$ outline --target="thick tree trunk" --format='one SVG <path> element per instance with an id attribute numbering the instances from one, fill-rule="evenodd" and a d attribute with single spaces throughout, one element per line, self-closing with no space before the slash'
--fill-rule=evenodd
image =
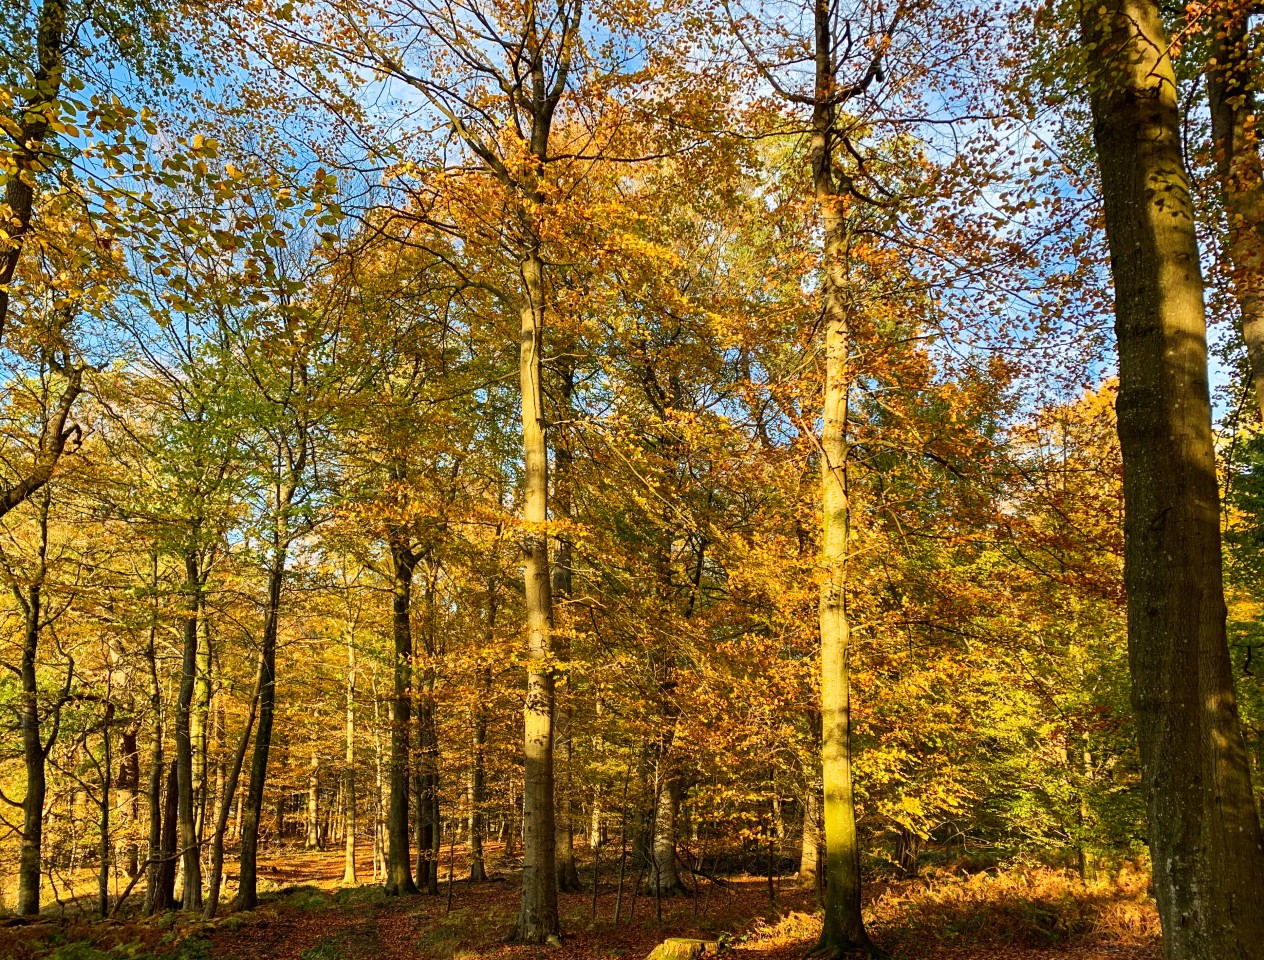
<path id="1" fill-rule="evenodd" d="M 548 457 L 543 405 L 542 358 L 545 318 L 544 263 L 537 249 L 531 251 L 521 265 L 525 301 L 521 314 L 520 382 L 525 462 L 524 505 L 524 579 L 526 607 L 528 671 L 524 718 L 523 869 L 521 910 L 511 938 L 519 942 L 539 944 L 558 939 L 560 928 L 557 907 L 555 853 L 553 758 L 554 678 L 550 660 L 552 653 L 552 601 L 546 526 L 548 518 Z"/>
<path id="2" fill-rule="evenodd" d="M 1084 42 L 1101 70 L 1089 83 L 1115 292 L 1120 375 L 1118 427 L 1124 463 L 1125 557 L 1130 669 L 1149 825 L 1148 836 L 1166 955 L 1172 959 L 1259 960 L 1264 952 L 1264 850 L 1236 708 L 1227 647 L 1221 566 L 1220 513 L 1209 395 L 1203 289 L 1190 190 L 1181 153 L 1177 90 L 1160 12 L 1154 0 L 1094 0 L 1080 6 Z"/>
<path id="3" fill-rule="evenodd" d="M 1261 160 L 1255 91 L 1252 87 L 1254 63 L 1249 35 L 1249 15 L 1259 5 L 1241 0 L 1222 0 L 1211 31 L 1210 64 L 1206 71 L 1207 93 L 1221 194 L 1228 230 L 1224 252 L 1232 268 L 1234 289 L 1240 310 L 1242 332 L 1247 348 L 1260 416 L 1264 419 L 1264 165 Z"/>
<path id="4" fill-rule="evenodd" d="M 683 792 L 679 777 L 669 774 L 659 779 L 655 806 L 652 857 L 652 874 L 649 879 L 651 893 L 661 896 L 673 895 L 684 891 L 677 872 L 675 863 L 677 818 Z"/>
<path id="5" fill-rule="evenodd" d="M 401 537 L 390 544 L 393 567 L 393 588 L 394 694 L 391 716 L 390 786 L 387 820 L 387 872 L 385 891 L 387 895 L 416 894 L 418 890 L 413 880 L 409 846 L 409 793 L 411 689 L 413 646 L 411 632 L 411 589 L 417 558 Z"/>
<path id="6" fill-rule="evenodd" d="M 178 695 L 175 734 L 178 793 L 179 842 L 182 853 L 183 907 L 190 910 L 202 908 L 200 854 L 194 810 L 194 769 L 191 710 L 197 671 L 198 635 L 198 614 L 200 606 L 201 574 L 196 547 L 190 547 L 184 558 L 185 569 L 186 609 L 183 624 L 183 647 L 181 681 Z"/>

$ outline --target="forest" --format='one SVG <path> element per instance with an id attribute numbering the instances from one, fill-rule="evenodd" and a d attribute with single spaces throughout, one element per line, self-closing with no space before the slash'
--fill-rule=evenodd
<path id="1" fill-rule="evenodd" d="M 1264 167 L 1256 102 L 1264 83 L 1264 6 L 1242 0 L 3 0 L 0 99 L 0 956 L 8 960 L 662 960 L 896 957 L 1264 960 Z"/>

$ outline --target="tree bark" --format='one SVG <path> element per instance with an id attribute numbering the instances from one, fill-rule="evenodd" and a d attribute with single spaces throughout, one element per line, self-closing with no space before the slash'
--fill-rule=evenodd
<path id="1" fill-rule="evenodd" d="M 192 776 L 195 832 L 199 845 L 204 841 L 207 809 L 210 802 L 208 768 L 212 690 L 212 658 L 210 625 L 206 613 L 204 592 L 199 589 L 198 621 L 198 638 L 196 660 L 196 673 L 190 718 L 190 731 L 192 750 Z"/>
<path id="2" fill-rule="evenodd" d="M 657 896 L 674 895 L 685 891 L 677 873 L 675 861 L 678 812 L 683 794 L 682 786 L 678 776 L 667 774 L 659 779 L 655 807 L 652 857 L 653 867 L 649 890 Z"/>
<path id="3" fill-rule="evenodd" d="M 33 215 L 36 179 L 48 160 L 46 143 L 51 123 L 62 114 L 57 105 L 64 79 L 68 4 L 65 0 L 44 0 L 40 7 L 36 38 L 37 61 L 33 73 L 29 97 L 23 102 L 13 139 L 11 163 L 15 169 L 6 179 L 4 200 L 9 212 L 5 230 L 8 239 L 0 246 L 0 336 L 6 327 L 10 302 L 9 286 L 13 281 Z"/>
<path id="4" fill-rule="evenodd" d="M 1233 272 L 1233 282 L 1260 415 L 1264 420 L 1264 165 L 1261 160 L 1255 90 L 1251 87 L 1254 65 L 1249 34 L 1249 16 L 1256 5 L 1238 0 L 1222 0 L 1211 30 L 1210 61 L 1206 71 L 1207 93 L 1217 171 L 1227 228 L 1225 253 Z"/>
<path id="5" fill-rule="evenodd" d="M 558 891 L 578 891 L 580 884 L 574 850 L 573 778 L 572 765 L 573 743 L 572 729 L 574 709 L 569 678 L 564 678 L 558 695 L 557 718 L 555 730 L 556 804 L 556 870 Z M 570 618 L 568 605 L 573 591 L 573 544 L 569 535 L 564 532 L 557 539 L 556 559 L 552 569 L 552 599 L 555 608 L 563 618 L 562 629 L 557 632 L 555 642 L 558 658 L 565 662 L 569 657 Z M 571 521 L 573 502 L 573 455 L 568 434 L 562 429 L 554 432 L 553 515 L 564 525 Z M 559 367 L 559 421 L 570 421 L 575 377 L 573 363 L 567 360 Z"/>
<path id="6" fill-rule="evenodd" d="M 413 646 L 411 632 L 411 593 L 413 576 L 418 559 L 399 533 L 390 542 L 393 583 L 393 613 L 392 626 L 395 658 L 394 673 L 394 694 L 391 722 L 389 807 L 387 817 L 387 872 L 385 891 L 388 896 L 414 894 L 419 892 L 413 880 L 409 846 L 409 789 L 411 696 Z"/>
<path id="7" fill-rule="evenodd" d="M 308 778 L 305 848 L 309 850 L 320 850 L 323 846 L 319 821 L 320 814 L 319 795 L 319 756 L 314 749 L 312 756 L 312 761 Z"/>
<path id="8" fill-rule="evenodd" d="M 825 376 L 821 449 L 821 495 L 823 520 L 820 593 L 822 754 L 824 797 L 823 811 L 826 869 L 823 926 L 818 951 L 837 955 L 853 949 L 872 949 L 861 915 L 861 882 L 852 775 L 849 665 L 850 627 L 847 611 L 847 568 L 850 546 L 850 508 L 848 486 L 848 425 L 850 328 L 845 302 L 848 280 L 847 210 L 850 199 L 840 190 L 834 172 L 837 79 L 833 59 L 833 27 L 828 0 L 817 0 L 814 16 L 816 88 L 810 148 L 815 196 L 821 211 L 824 240 L 822 282 Z"/>
<path id="9" fill-rule="evenodd" d="M 276 653 L 281 597 L 287 558 L 287 548 L 284 539 L 279 539 L 273 546 L 274 552 L 268 575 L 267 596 L 260 656 L 261 664 L 261 680 L 259 696 L 259 723 L 256 735 L 240 833 L 239 888 L 235 903 L 238 910 L 254 910 L 258 905 L 257 882 L 257 859 L 258 837 L 262 816 L 276 700 Z M 283 825 L 278 821 L 278 840 Z"/>
<path id="10" fill-rule="evenodd" d="M 137 875 L 139 864 L 139 849 L 136 833 L 139 810 L 140 762 L 138 747 L 139 720 L 135 720 L 120 732 L 120 760 L 117 785 L 120 796 L 119 810 L 121 821 L 116 832 L 117 840 L 115 856 L 120 869 L 129 880 Z"/>
<path id="11" fill-rule="evenodd" d="M 23 802 L 23 825 L 19 855 L 17 913 L 23 916 L 39 915 L 40 909 L 40 895 L 45 801 L 47 796 L 46 763 L 47 753 L 41 732 L 36 669 L 42 610 L 40 585 L 34 584 L 26 589 L 24 597 L 19 593 L 24 619 L 20 674 L 22 688 L 21 709 L 21 723 L 26 781 L 26 791 Z"/>
<path id="12" fill-rule="evenodd" d="M 821 783 L 812 780 L 805 789 L 803 808 L 804 812 L 798 882 L 799 886 L 816 892 L 819 898 L 821 891 L 822 867 L 821 834 Z"/>
<path id="13" fill-rule="evenodd" d="M 168 768 L 163 796 L 163 805 L 160 822 L 161 826 L 160 840 L 157 850 L 159 862 L 156 869 L 154 893 L 149 908 L 151 914 L 173 909 L 178 906 L 174 893 L 177 872 L 178 840 L 177 820 L 178 816 L 178 781 L 177 764 L 173 761 Z"/>
<path id="14" fill-rule="evenodd" d="M 416 885 L 428 894 L 437 896 L 439 892 L 438 870 L 441 853 L 441 838 L 439 750 L 435 711 L 436 658 L 438 654 L 436 586 L 438 568 L 432 565 L 427 576 L 424 596 L 426 623 L 423 639 L 426 658 L 418 691 L 417 736 L 419 759 L 419 784 L 417 792 L 417 834 Z"/>
<path id="15" fill-rule="evenodd" d="M 544 263 L 537 248 L 532 248 L 521 265 L 525 301 L 521 313 L 520 383 L 525 462 L 524 507 L 524 575 L 527 627 L 528 676 L 524 710 L 523 867 L 521 910 L 511 939 L 526 943 L 541 944 L 559 937 L 555 859 L 553 756 L 554 678 L 552 663 L 552 601 L 546 526 L 548 518 L 548 458 L 543 404 L 542 357 L 545 318 Z"/>
<path id="16" fill-rule="evenodd" d="M 358 884 L 356 864 L 356 793 L 355 770 L 355 707 L 356 685 L 356 658 L 353 632 L 348 631 L 346 643 L 347 653 L 346 704 L 344 794 L 344 874 L 341 882 L 348 885 Z"/>
<path id="17" fill-rule="evenodd" d="M 156 606 L 159 581 L 157 553 L 151 556 L 153 593 L 155 597 L 155 606 L 151 613 L 146 646 L 146 663 L 149 675 L 150 693 L 150 710 L 153 726 L 149 760 L 148 807 L 148 854 L 146 870 L 146 912 L 151 915 L 166 906 L 162 902 L 161 865 L 158 861 L 162 853 L 163 821 L 162 792 L 165 760 L 164 756 L 162 710 L 162 690 L 157 670 L 156 637 L 158 612 Z"/>
<path id="18" fill-rule="evenodd" d="M 183 647 L 181 681 L 178 695 L 175 734 L 177 759 L 179 840 L 182 855 L 183 881 L 183 908 L 189 910 L 202 908 L 200 856 L 194 812 L 194 771 L 191 710 L 197 671 L 198 635 L 198 617 L 202 582 L 196 545 L 186 549 L 184 560 L 185 572 L 186 610 L 183 622 Z"/>
<path id="19" fill-rule="evenodd" d="M 247 717 L 231 762 L 224 787 L 219 799 L 216 822 L 213 830 L 208 891 L 204 906 L 204 919 L 213 920 L 218 910 L 222 879 L 225 837 L 234 797 L 236 793 L 261 695 L 264 673 L 264 665 L 261 659 L 252 691 Z M 242 808 L 239 801 L 238 808 L 239 816 Z"/>
<path id="20" fill-rule="evenodd" d="M 1177 89 L 1160 12 L 1154 0 L 1093 0 L 1079 8 L 1084 45 L 1101 71 L 1089 84 L 1115 293 L 1120 382 L 1117 410 L 1124 469 L 1125 559 L 1130 670 L 1149 826 L 1148 836 L 1166 955 L 1171 960 L 1260 960 L 1264 951 L 1264 849 L 1235 702 L 1226 637 L 1217 476 L 1209 394 L 1203 288 L 1189 183 L 1181 152 Z"/>

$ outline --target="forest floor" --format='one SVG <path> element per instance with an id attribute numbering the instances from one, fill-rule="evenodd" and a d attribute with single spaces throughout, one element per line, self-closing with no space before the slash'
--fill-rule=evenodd
<path id="1" fill-rule="evenodd" d="M 270 887 L 259 910 L 248 914 L 229 914 L 209 924 L 178 913 L 140 920 L 92 921 L 73 903 L 50 922 L 0 928 L 0 959 L 11 960 L 461 960 L 641 960 L 665 937 L 720 939 L 732 960 L 801 960 L 820 931 L 809 893 L 798 889 L 790 877 L 774 884 L 776 904 L 771 903 L 768 877 L 736 876 L 719 883 L 700 880 L 697 895 L 661 899 L 632 892 L 632 877 L 625 883 L 616 924 L 617 877 L 604 875 L 595 901 L 591 889 L 558 896 L 565 941 L 558 949 L 509 946 L 503 941 L 517 913 L 519 890 L 512 869 L 487 884 L 452 883 L 450 904 L 446 876 L 441 877 L 441 895 L 386 899 L 378 885 L 342 886 L 342 853 L 285 852 L 285 857 L 260 864 Z M 894 958 L 961 960 L 1033 960 L 1056 957 L 1072 960 L 1154 960 L 1160 956 L 1157 920 L 1143 874 L 1127 872 L 1087 885 L 1062 871 L 1018 869 L 961 876 L 940 872 L 914 881 L 870 883 L 866 917 L 873 938 Z"/>

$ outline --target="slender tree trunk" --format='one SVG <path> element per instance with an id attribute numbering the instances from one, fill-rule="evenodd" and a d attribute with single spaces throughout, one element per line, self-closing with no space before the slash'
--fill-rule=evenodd
<path id="1" fill-rule="evenodd" d="M 483 810 L 485 799 L 485 776 L 484 757 L 487 727 L 486 716 L 480 703 L 474 707 L 472 757 L 468 789 L 469 811 L 469 821 L 467 855 L 470 865 L 469 882 L 484 882 L 488 879 L 484 857 L 483 841 L 485 816 Z"/>
<path id="2" fill-rule="evenodd" d="M 374 715 L 373 720 L 373 742 L 375 766 L 375 786 L 373 844 L 374 862 L 374 880 L 385 880 L 387 876 L 384 821 L 383 760 L 383 752 L 380 731 L 380 700 L 378 687 L 376 665 L 371 672 L 371 689 Z"/>
<path id="3" fill-rule="evenodd" d="M 26 783 L 26 791 L 23 803 L 23 825 L 19 855 L 17 913 L 25 917 L 40 913 L 40 896 L 45 802 L 47 797 L 46 760 L 47 754 L 41 732 L 36 667 L 42 610 L 40 585 L 27 587 L 23 601 L 24 626 L 20 676 L 22 688 L 21 709 L 21 723 Z"/>
<path id="4" fill-rule="evenodd" d="M 483 844 L 486 820 L 484 808 L 486 797 L 485 753 L 488 721 L 487 708 L 491 693 L 491 668 L 483 664 L 478 671 L 479 682 L 477 699 L 472 708 L 473 743 L 469 784 L 469 822 L 468 857 L 470 864 L 469 882 L 485 882 L 488 878 L 485 862 Z M 496 623 L 498 611 L 498 573 L 494 570 L 488 577 L 488 602 L 484 644 L 488 657 L 494 648 Z"/>
<path id="5" fill-rule="evenodd" d="M 194 812 L 194 769 L 191 710 L 197 672 L 198 636 L 198 614 L 200 606 L 201 574 L 196 547 L 189 547 L 184 558 L 185 571 L 186 609 L 183 624 L 183 648 L 181 680 L 177 704 L 175 736 L 177 758 L 179 841 L 182 854 L 183 882 L 183 908 L 190 910 L 202 908 L 200 856 Z"/>
<path id="6" fill-rule="evenodd" d="M 1240 310 L 1243 339 L 1246 343 L 1259 411 L 1264 419 L 1264 165 L 1261 160 L 1256 97 L 1252 84 L 1256 64 L 1251 45 L 1249 17 L 1259 4 L 1242 0 L 1221 0 L 1211 29 L 1210 60 L 1206 73 L 1208 101 L 1221 195 L 1228 229 L 1224 251 L 1233 271 L 1233 285 Z"/>
<path id="7" fill-rule="evenodd" d="M 257 882 L 257 848 L 263 809 L 276 699 L 276 653 L 281 597 L 288 551 L 280 534 L 273 545 L 273 560 L 268 574 L 267 603 L 265 611 L 261 649 L 261 680 L 259 698 L 259 723 L 256 735 L 240 834 L 240 863 L 239 884 L 236 905 L 239 910 L 254 910 L 258 905 Z M 283 823 L 278 817 L 278 842 L 281 838 Z"/>
<path id="8" fill-rule="evenodd" d="M 418 888 L 431 895 L 439 895 L 438 867 L 441 854 L 440 778 L 439 765 L 440 754 L 435 713 L 436 658 L 438 654 L 437 625 L 437 566 L 432 565 L 426 580 L 425 599 L 426 628 L 423 636 L 426 658 L 418 691 L 417 733 L 420 774 L 417 801 L 417 842 L 416 881 Z"/>
<path id="9" fill-rule="evenodd" d="M 354 885 L 358 883 L 356 864 L 356 793 L 355 770 L 355 707 L 356 685 L 356 658 L 353 632 L 348 631 L 347 638 L 346 717 L 345 738 L 344 803 L 344 874 L 342 880 L 343 884 Z"/>
<path id="10" fill-rule="evenodd" d="M 117 782 L 120 798 L 119 810 L 121 822 L 116 832 L 117 839 L 115 856 L 120 869 L 129 880 L 137 875 L 139 863 L 139 851 L 136 833 L 139 808 L 140 762 L 138 747 L 139 721 L 134 721 L 120 732 L 120 761 Z"/>
<path id="11" fill-rule="evenodd" d="M 192 748 L 192 775 L 195 834 L 199 843 L 204 840 L 206 815 L 209 799 L 207 766 L 210 726 L 212 656 L 210 627 L 206 616 L 205 599 L 199 589 L 198 628 L 198 640 L 196 658 L 196 675 L 190 719 L 190 729 Z"/>
<path id="12" fill-rule="evenodd" d="M 557 940 L 560 932 L 556 891 L 553 761 L 554 678 L 549 660 L 552 654 L 552 605 L 546 525 L 548 520 L 548 465 L 542 383 L 542 356 L 545 319 L 544 263 L 537 248 L 530 251 L 521 268 L 525 298 L 521 316 L 520 380 L 525 462 L 524 517 L 524 574 L 527 629 L 528 676 L 524 711 L 523 866 L 521 910 L 511 939 L 519 942 L 538 944 Z"/>
<path id="13" fill-rule="evenodd" d="M 111 819 L 110 814 L 112 801 L 111 786 L 113 758 L 112 753 L 110 727 L 113 721 L 115 706 L 113 702 L 106 702 L 103 720 L 103 761 L 99 769 L 101 774 L 100 793 L 98 867 L 98 915 L 102 920 L 109 916 L 109 875 L 112 858 L 110 854 L 111 846 Z"/>
<path id="14" fill-rule="evenodd" d="M 161 897 L 161 866 L 158 860 L 162 855 L 163 818 L 162 795 L 164 764 L 162 709 L 162 691 L 158 675 L 156 650 L 155 646 L 158 614 L 156 606 L 151 612 L 146 649 L 146 663 L 149 675 L 150 693 L 150 709 L 153 725 L 149 762 L 148 805 L 148 853 L 146 871 L 146 913 L 153 914 L 164 907 Z M 154 594 L 156 598 L 159 579 L 157 557 L 155 553 L 152 558 L 152 575 Z"/>
<path id="15" fill-rule="evenodd" d="M 1117 410 L 1124 469 L 1125 559 L 1130 669 L 1149 825 L 1148 836 L 1166 955 L 1171 960 L 1259 960 L 1264 954 L 1264 850 L 1234 695 L 1226 637 L 1221 565 L 1220 512 L 1209 395 L 1203 288 L 1189 183 L 1181 153 L 1177 90 L 1159 9 L 1154 0 L 1095 0 L 1080 6 L 1084 42 L 1101 70 L 1089 83 L 1115 292 L 1120 381 Z"/>
<path id="16" fill-rule="evenodd" d="M 416 883 L 418 888 L 431 895 L 439 895 L 438 864 L 441 851 L 438 762 L 438 745 L 435 727 L 433 689 L 433 670 L 427 665 L 421 687 L 417 716 L 419 765 L 416 811 Z"/>
<path id="17" fill-rule="evenodd" d="M 236 793 L 261 695 L 265 668 L 261 659 L 251 696 L 247 717 L 231 762 L 224 787 L 220 794 L 216 822 L 213 830 L 208 891 L 204 907 L 204 919 L 214 919 L 218 909 L 222 881 L 225 837 L 234 797 Z M 242 808 L 239 800 L 237 809 L 239 816 Z"/>
<path id="18" fill-rule="evenodd" d="M 418 890 L 413 880 L 409 849 L 409 793 L 411 689 L 413 646 L 411 632 L 411 589 L 417 558 L 405 543 L 398 540 L 390 544 L 393 566 L 393 634 L 395 653 L 393 707 L 391 717 L 390 791 L 387 821 L 388 858 L 385 890 L 388 895 L 416 894 Z"/>
<path id="19" fill-rule="evenodd" d="M 311 768 L 308 779 L 305 848 L 309 850 L 317 850 L 323 847 L 320 829 L 319 780 L 319 754 L 313 749 Z"/>

